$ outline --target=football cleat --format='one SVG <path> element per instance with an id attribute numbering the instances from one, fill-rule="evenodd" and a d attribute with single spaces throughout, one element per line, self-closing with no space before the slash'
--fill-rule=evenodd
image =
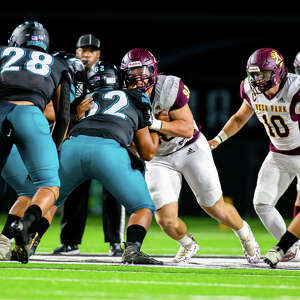
<path id="1" fill-rule="evenodd" d="M 300 243 L 298 240 L 285 254 L 281 261 L 282 262 L 295 261 L 299 261 L 299 253 Z"/>
<path id="2" fill-rule="evenodd" d="M 18 261 L 19 261 L 24 264 L 27 263 L 30 255 L 30 251 L 29 236 L 27 230 L 25 230 L 22 220 L 15 220 L 10 226 L 11 233 L 15 240 L 15 247 L 14 251 L 16 255 Z"/>
<path id="3" fill-rule="evenodd" d="M 249 234 L 247 238 L 247 239 L 244 240 L 240 239 L 240 240 L 245 257 L 250 264 L 256 264 L 260 262 L 260 248 L 253 234 L 249 225 L 247 223 L 247 225 L 249 229 Z"/>
<path id="4" fill-rule="evenodd" d="M 4 235 L 0 233 L 0 260 L 11 260 L 12 253 L 12 249 L 10 240 Z"/>
<path id="5" fill-rule="evenodd" d="M 109 256 L 120 257 L 122 256 L 123 252 L 123 250 L 120 243 L 111 243 L 110 245 L 110 249 L 108 253 Z"/>
<path id="6" fill-rule="evenodd" d="M 54 251 L 50 254 L 57 255 L 76 255 L 80 254 L 80 250 L 77 245 L 71 245 L 61 244 L 60 246 L 53 250 Z"/>
<path id="7" fill-rule="evenodd" d="M 178 263 L 189 263 L 190 259 L 196 254 L 199 249 L 199 247 L 193 236 L 188 233 L 187 234 L 192 240 L 192 242 L 186 246 L 181 245 L 179 250 L 176 255 L 173 259 L 173 262 Z"/>
<path id="8" fill-rule="evenodd" d="M 163 265 L 163 262 L 156 260 L 148 255 L 140 251 L 140 247 L 139 243 L 132 243 L 128 242 L 123 244 L 125 244 L 125 249 L 122 256 L 122 263 L 127 264 L 138 264 Z"/>
<path id="9" fill-rule="evenodd" d="M 40 242 L 40 239 L 38 233 L 32 233 L 34 234 L 30 234 L 30 240 L 28 246 L 30 250 L 29 255 L 30 256 L 34 255 L 38 246 Z"/>
<path id="10" fill-rule="evenodd" d="M 263 259 L 265 263 L 269 265 L 272 268 L 276 268 L 277 264 L 283 259 L 284 255 L 284 253 L 282 249 L 277 246 L 271 248 L 266 254 Z"/>

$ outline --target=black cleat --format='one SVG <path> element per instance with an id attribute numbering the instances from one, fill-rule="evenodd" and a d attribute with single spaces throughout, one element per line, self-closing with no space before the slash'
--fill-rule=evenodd
<path id="1" fill-rule="evenodd" d="M 15 249 L 13 249 L 11 255 L 11 259 L 9 260 L 14 261 L 19 261 L 19 259 L 17 253 Z"/>
<path id="2" fill-rule="evenodd" d="M 129 243 L 125 243 L 125 248 L 124 252 L 122 256 L 122 263 L 127 264 L 138 264 L 163 265 L 163 262 L 156 260 L 148 255 L 144 253 L 139 250 L 140 246 L 136 243 L 131 243 L 127 242 Z"/>
<path id="3" fill-rule="evenodd" d="M 39 233 L 32 233 L 34 234 L 30 234 L 30 240 L 28 245 L 30 250 L 29 256 L 30 256 L 34 255 L 38 246 L 40 242 L 40 238 L 38 234 Z"/>
<path id="4" fill-rule="evenodd" d="M 108 253 L 109 256 L 120 257 L 121 257 L 124 251 L 123 250 L 120 243 L 110 243 L 110 249 Z"/>
<path id="5" fill-rule="evenodd" d="M 10 225 L 10 229 L 13 237 L 14 237 L 15 241 L 14 257 L 16 257 L 18 261 L 19 261 L 24 264 L 27 263 L 30 255 L 29 240 L 29 236 L 27 232 L 24 227 L 22 220 L 16 220 Z"/>
<path id="6" fill-rule="evenodd" d="M 61 244 L 60 246 L 53 250 L 51 254 L 56 255 L 75 255 L 80 254 L 80 250 L 77 245 L 71 245 Z"/>

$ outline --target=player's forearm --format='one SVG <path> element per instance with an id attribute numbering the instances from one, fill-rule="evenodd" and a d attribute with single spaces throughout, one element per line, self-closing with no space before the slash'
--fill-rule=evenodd
<path id="1" fill-rule="evenodd" d="M 245 119 L 245 121 L 241 120 L 238 116 L 234 115 L 227 121 L 227 122 L 225 125 L 222 130 L 225 132 L 228 138 L 236 134 L 247 122 Z"/>
<path id="2" fill-rule="evenodd" d="M 162 121 L 162 126 L 159 132 L 164 134 L 167 135 L 175 137 L 181 137 L 188 138 L 192 137 L 194 133 L 194 129 L 193 122 L 182 120 L 175 120 L 170 122 L 164 121 Z"/>
<path id="3" fill-rule="evenodd" d="M 243 120 L 236 114 L 230 118 L 222 129 L 216 136 L 213 140 L 217 141 L 219 145 L 225 141 L 230 137 L 234 135 L 246 124 L 247 120 Z M 217 146 L 213 145 L 212 149 L 216 147 Z"/>

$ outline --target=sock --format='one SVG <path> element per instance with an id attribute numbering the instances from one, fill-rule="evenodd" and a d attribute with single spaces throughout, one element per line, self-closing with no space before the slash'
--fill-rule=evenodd
<path id="1" fill-rule="evenodd" d="M 294 207 L 293 214 L 293 218 L 297 217 L 296 216 L 300 211 L 300 206 L 295 205 Z"/>
<path id="2" fill-rule="evenodd" d="M 291 246 L 293 246 L 294 243 L 298 241 L 298 238 L 294 235 L 288 231 L 286 231 L 286 232 L 282 237 L 276 246 L 277 246 L 282 249 L 285 254 Z"/>
<path id="3" fill-rule="evenodd" d="M 134 243 L 138 242 L 138 243 L 142 244 L 147 232 L 145 228 L 143 226 L 135 224 L 132 224 L 134 225 L 130 225 L 127 229 L 127 233 L 126 234 L 127 238 L 127 242 Z"/>
<path id="4" fill-rule="evenodd" d="M 240 238 L 238 239 L 245 240 L 248 238 L 249 234 L 249 228 L 248 224 L 244 221 L 243 220 L 243 225 L 241 229 L 234 231 L 236 230 L 233 230 L 235 234 Z"/>
<path id="5" fill-rule="evenodd" d="M 25 229 L 28 229 L 34 222 L 38 222 L 41 218 L 42 217 L 42 213 L 41 208 L 37 205 L 30 205 L 25 212 L 24 216 L 22 219 Z"/>
<path id="6" fill-rule="evenodd" d="M 184 234 L 186 235 L 181 239 L 176 241 L 181 245 L 184 246 L 186 246 L 192 243 L 192 239 L 190 238 L 188 234 Z"/>
<path id="7" fill-rule="evenodd" d="M 50 225 L 47 219 L 43 217 L 37 222 L 35 222 L 31 225 L 29 229 L 29 233 L 35 233 L 37 232 L 40 239 L 42 237 L 49 227 Z"/>
<path id="8" fill-rule="evenodd" d="M 17 216 L 12 214 L 8 214 L 7 217 L 7 219 L 2 231 L 2 234 L 6 236 L 8 239 L 12 239 L 14 237 L 11 235 L 10 228 L 11 223 L 17 220 L 21 219 L 21 218 Z"/>

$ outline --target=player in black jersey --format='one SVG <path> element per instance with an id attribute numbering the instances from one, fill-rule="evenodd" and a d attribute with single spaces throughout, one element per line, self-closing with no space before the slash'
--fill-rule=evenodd
<path id="1" fill-rule="evenodd" d="M 8 185 L 13 188 L 17 195 L 17 199 L 10 209 L 4 226 L 0 236 L 0 260 L 16 260 L 15 251 L 11 249 L 10 239 L 14 238 L 10 230 L 10 224 L 15 221 L 20 219 L 24 214 L 24 212 L 30 203 L 35 192 L 35 188 L 32 181 L 28 177 L 28 172 L 15 145 L 14 145 L 3 168 L 1 175 Z M 76 91 L 83 81 L 84 79 L 85 68 L 81 60 L 71 53 L 61 51 L 52 55 L 61 60 L 67 67 L 72 80 L 70 102 L 72 102 L 75 98 Z M 39 222 L 34 223 L 29 229 L 30 240 L 29 245 L 29 256 L 35 252 L 41 238 L 50 225 L 46 217 L 42 217 Z M 47 105 L 43 113 L 49 122 L 50 128 L 55 120 L 55 114 L 52 101 L 50 101 Z"/>
<path id="2" fill-rule="evenodd" d="M 71 83 L 67 66 L 47 53 L 49 45 L 49 36 L 47 30 L 38 22 L 27 21 L 15 28 L 8 42 L 8 46 L 0 46 L 0 154 L 0 168 L 4 164 L 14 143 L 19 151 L 36 191 L 32 199 L 31 205 L 26 210 L 23 218 L 12 223 L 11 230 L 16 242 L 16 252 L 20 261 L 26 263 L 28 259 L 28 246 L 29 238 L 28 229 L 34 222 L 38 222 L 47 212 L 59 195 L 60 180 L 58 174 L 59 165 L 57 151 L 61 145 L 69 124 L 70 88 Z M 56 119 L 55 126 L 51 136 L 48 123 L 42 112 L 52 98 Z"/>
<path id="3" fill-rule="evenodd" d="M 91 188 L 92 180 L 87 180 L 78 186 L 67 198 L 61 211 L 62 211 L 60 238 L 61 243 L 58 247 L 54 249 L 52 253 L 56 255 L 59 254 L 67 255 L 80 254 L 79 246 L 81 243 L 85 228 L 88 214 L 88 207 Z M 104 237 L 104 242 L 110 243 L 109 256 L 122 256 L 122 252 L 121 242 L 123 241 L 125 220 L 125 210 L 110 193 L 106 191 L 105 187 L 102 187 L 102 194 L 97 195 L 97 198 L 102 199 L 102 218 Z M 100 45 L 100 40 L 92 34 L 86 34 L 79 37 L 76 46 L 76 56 L 81 59 L 87 71 L 91 68 L 93 64 L 99 61 L 101 56 Z M 82 100 L 81 94 L 76 91 L 77 99 L 83 102 L 76 106 L 77 100 L 72 103 L 70 111 L 75 113 L 75 107 L 79 115 L 90 109 L 91 102 L 89 98 Z M 84 93 L 85 86 L 82 86 L 81 93 Z M 73 121 L 70 125 L 72 128 Z M 80 89 L 75 90 L 80 92 Z"/>
<path id="4" fill-rule="evenodd" d="M 61 189 L 60 197 L 54 205 L 59 206 L 63 204 L 69 194 L 82 182 L 88 179 L 99 180 L 105 187 L 126 209 L 130 215 L 127 227 L 127 239 L 122 259 L 122 263 L 145 264 L 163 264 L 141 252 L 140 248 L 150 225 L 155 208 L 151 198 L 143 174 L 144 168 L 144 160 L 151 160 L 157 151 L 159 139 L 157 133 L 150 133 L 148 127 L 151 123 L 151 106 L 149 98 L 143 93 L 137 90 L 121 89 L 121 75 L 119 69 L 114 65 L 104 62 L 97 62 L 88 73 L 89 90 L 93 92 L 85 97 L 93 97 L 93 106 L 70 130 L 68 139 L 64 141 L 60 153 L 60 167 Z M 133 141 L 135 144 L 139 157 L 128 147 Z"/>

